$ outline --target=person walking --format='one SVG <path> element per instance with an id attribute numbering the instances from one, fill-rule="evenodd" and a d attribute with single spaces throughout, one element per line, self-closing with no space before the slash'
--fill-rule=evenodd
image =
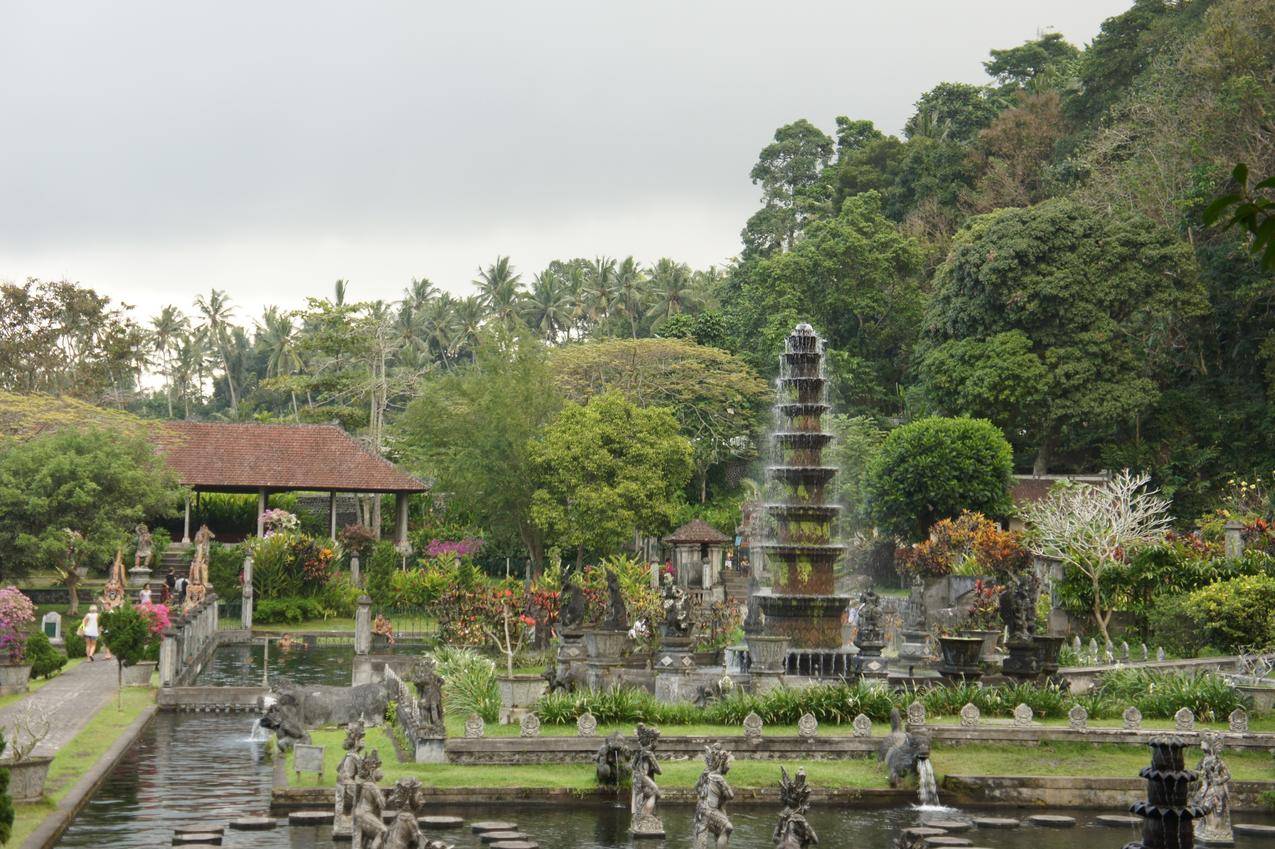
<path id="1" fill-rule="evenodd" d="M 139 593 L 139 604 L 148 605 L 152 603 L 152 594 L 149 585 L 144 585 Z"/>
<path id="2" fill-rule="evenodd" d="M 100 636 L 99 616 L 97 604 L 92 604 L 77 630 L 77 634 L 84 638 L 86 656 L 89 661 L 93 663 L 98 640 Z"/>
<path id="3" fill-rule="evenodd" d="M 171 596 L 175 591 L 176 583 L 176 578 L 174 570 L 170 568 L 167 572 L 164 581 L 166 588 Z"/>
<path id="4" fill-rule="evenodd" d="M 181 605 L 185 603 L 188 584 L 188 579 L 185 577 L 181 577 L 177 579 L 176 586 L 176 596 L 177 604 Z"/>

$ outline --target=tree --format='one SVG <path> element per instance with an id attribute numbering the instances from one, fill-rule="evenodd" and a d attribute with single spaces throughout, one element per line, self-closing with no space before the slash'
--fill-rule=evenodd
<path id="1" fill-rule="evenodd" d="M 1261 254 L 1261 263 L 1264 270 L 1275 271 L 1275 200 L 1258 194 L 1264 190 L 1275 190 L 1275 176 L 1269 177 L 1256 183 L 1250 190 L 1248 183 L 1248 167 L 1242 163 L 1235 166 L 1231 178 L 1238 188 L 1236 192 L 1221 195 L 1204 212 L 1204 222 L 1209 225 L 1216 224 L 1229 214 L 1229 218 L 1224 224 L 1224 228 L 1239 227 L 1251 235 L 1251 251 L 1255 254 Z"/>
<path id="2" fill-rule="evenodd" d="M 991 423 L 982 419 L 929 417 L 909 423 L 892 430 L 869 465 L 866 487 L 868 514 L 880 530 L 910 542 L 924 539 L 930 527 L 938 520 L 957 517 L 966 510 L 997 518 L 1006 517 L 1012 507 L 1009 494 L 1012 478 L 1012 451 L 1000 431 Z"/>
<path id="3" fill-rule="evenodd" d="M 238 387 L 235 380 L 235 371 L 231 363 L 232 332 L 231 319 L 233 315 L 233 308 L 225 292 L 213 288 L 207 297 L 199 296 L 195 299 L 196 305 L 203 317 L 203 326 L 222 358 L 231 414 L 236 414 L 238 407 Z"/>
<path id="4" fill-rule="evenodd" d="M 531 456 L 537 488 L 532 498 L 532 513 L 538 526 L 560 543 L 577 549 L 577 565 L 582 567 L 585 550 L 608 553 L 629 540 L 638 531 L 658 532 L 667 528 L 674 516 L 681 492 L 690 477 L 693 450 L 688 440 L 679 434 L 677 422 L 669 410 L 657 407 L 639 408 L 626 400 L 617 392 L 592 397 L 586 405 L 569 403 L 531 444 Z"/>
<path id="5" fill-rule="evenodd" d="M 975 211 L 985 212 L 1000 208 L 1028 206 L 1046 199 L 1048 192 L 1048 176 L 1056 145 L 1063 135 L 1064 125 L 1060 97 L 1055 91 L 1036 93 L 1017 92 L 1013 105 L 1000 113 L 989 126 L 979 134 L 974 153 L 980 171 L 969 197 Z"/>
<path id="6" fill-rule="evenodd" d="M 434 490 L 450 499 L 492 533 L 520 540 L 537 570 L 544 559 L 543 533 L 532 517 L 531 504 L 536 485 L 529 444 L 532 438 L 556 415 L 562 403 L 544 347 L 532 338 L 495 328 L 480 335 L 472 365 L 426 380 L 396 427 L 407 461 L 419 472 L 434 480 Z"/>
<path id="7" fill-rule="evenodd" d="M 987 352 L 1012 344 L 1016 362 L 1036 375 L 1038 370 L 1019 338 L 1000 335 L 1015 331 L 1025 337 L 1048 378 L 1040 386 L 1039 417 L 1021 438 L 1036 453 L 1035 472 L 1043 475 L 1059 447 L 1084 448 L 1148 410 L 1173 374 L 1193 321 L 1205 310 L 1204 298 L 1191 248 L 1144 218 L 1104 215 L 1068 200 L 1052 200 L 1027 209 L 1007 209 L 974 219 L 957 237 L 946 260 L 939 269 L 923 327 L 923 346 L 937 361 L 965 361 L 961 372 L 929 382 L 942 409 L 969 409 L 969 401 L 988 394 L 984 388 L 964 385 L 967 380 L 985 381 Z M 1021 413 L 1011 409 L 1012 403 L 999 405 L 997 424 L 1009 431 Z M 942 346 L 963 339 L 963 346 Z"/>
<path id="8" fill-rule="evenodd" d="M 1015 88 L 1025 88 L 1031 86 L 1041 78 L 1055 78 L 1073 72 L 1081 52 L 1058 32 L 1047 32 L 1014 48 L 990 50 L 991 58 L 983 63 L 986 73 L 1004 86 Z"/>
<path id="9" fill-rule="evenodd" d="M 495 262 L 484 268 L 479 269 L 478 276 L 473 282 L 478 289 L 478 298 L 489 316 L 506 325 L 518 318 L 522 299 L 521 278 L 515 271 L 508 256 L 498 256 Z"/>
<path id="10" fill-rule="evenodd" d="M 639 407 L 667 407 L 677 419 L 681 433 L 689 439 L 694 449 L 694 463 L 700 503 L 707 501 L 707 476 L 711 467 L 729 458 L 751 455 L 761 412 L 770 395 L 769 387 L 748 365 L 724 351 L 677 339 L 611 340 L 567 347 L 553 352 L 552 361 L 559 386 L 567 399 L 586 404 L 591 397 L 617 391 Z"/>
<path id="11" fill-rule="evenodd" d="M 134 666 L 143 659 L 151 636 L 148 620 L 142 613 L 130 604 L 126 603 L 113 609 L 102 612 L 100 616 L 102 641 L 117 661 L 117 681 L 120 693 L 120 706 L 122 709 L 122 671 L 125 666 Z"/>
<path id="12" fill-rule="evenodd" d="M 1123 568 L 1128 558 L 1140 548 L 1162 541 L 1171 521 L 1168 501 L 1146 487 L 1151 478 L 1145 475 L 1134 475 L 1127 468 L 1102 485 L 1095 486 L 1073 483 L 1056 486 L 1045 499 L 1028 505 L 1022 513 L 1028 526 L 1030 543 L 1036 553 L 1061 560 L 1066 567 L 1077 570 L 1091 581 L 1094 622 L 1104 639 L 1109 639 L 1108 626 L 1114 609 L 1103 579 L 1110 570 Z"/>
<path id="13" fill-rule="evenodd" d="M 904 132 L 910 138 L 918 136 L 964 144 L 971 142 L 981 130 L 989 125 L 1004 106 L 1002 96 L 986 87 L 963 83 L 943 82 L 923 94 L 916 104 L 916 112 L 905 124 Z"/>
<path id="14" fill-rule="evenodd" d="M 104 567 L 140 521 L 174 515 L 182 493 L 173 475 L 146 438 L 102 429 L 67 430 L 22 441 L 12 439 L 0 444 L 0 559 L 6 576 L 23 574 L 33 568 L 52 569 L 66 563 L 69 530 L 82 534 L 80 561 Z"/>
<path id="15" fill-rule="evenodd" d="M 761 253 L 790 249 L 809 218 L 826 203 L 826 191 L 822 179 L 822 173 L 833 153 L 834 141 L 805 118 L 776 129 L 773 142 L 764 148 L 750 174 L 753 183 L 762 186 L 764 208 L 749 219 L 743 232 L 743 240 L 748 249 Z"/>
<path id="16" fill-rule="evenodd" d="M 150 338 L 154 351 L 159 357 L 159 366 L 165 378 L 165 397 L 169 419 L 173 417 L 173 400 L 175 369 L 174 362 L 182 336 L 189 330 L 189 321 L 175 306 L 167 305 L 151 321 Z"/>

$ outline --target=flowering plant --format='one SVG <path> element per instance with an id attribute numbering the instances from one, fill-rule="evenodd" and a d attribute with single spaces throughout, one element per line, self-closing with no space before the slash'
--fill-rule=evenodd
<path id="1" fill-rule="evenodd" d="M 366 559 L 370 554 L 377 540 L 376 534 L 372 529 L 360 524 L 352 524 L 344 527 L 338 534 L 338 538 L 342 546 L 353 555 L 357 555 L 361 559 Z"/>
<path id="2" fill-rule="evenodd" d="M 972 546 L 974 558 L 978 565 L 987 572 L 1002 577 L 1020 574 L 1031 565 L 1031 554 L 1022 543 L 1022 536 L 1019 532 L 1002 530 L 990 522 L 976 529 L 973 537 Z"/>
<path id="3" fill-rule="evenodd" d="M 431 539 L 426 548 L 425 555 L 432 558 L 450 554 L 459 557 L 467 557 L 477 553 L 482 548 L 484 541 L 480 538 L 468 537 L 457 541 L 435 539 Z"/>
<path id="4" fill-rule="evenodd" d="M 0 651 L 7 653 L 10 663 L 21 663 L 25 657 L 25 649 L 29 627 L 35 620 L 35 609 L 31 600 L 12 585 L 0 589 Z"/>
<path id="5" fill-rule="evenodd" d="M 999 615 L 999 598 L 1004 589 L 1002 585 L 980 579 L 975 581 L 971 603 L 968 608 L 969 617 L 967 621 L 968 627 L 979 630 L 999 630 L 1001 626 Z"/>
<path id="6" fill-rule="evenodd" d="M 276 508 L 265 511 L 262 515 L 262 521 L 265 528 L 265 536 L 278 532 L 296 531 L 301 525 L 297 516 L 283 509 Z"/>
<path id="7" fill-rule="evenodd" d="M 143 603 L 136 605 L 137 609 L 147 621 L 148 631 L 153 638 L 161 635 L 163 631 L 171 627 L 171 620 L 169 607 L 162 604 Z"/>

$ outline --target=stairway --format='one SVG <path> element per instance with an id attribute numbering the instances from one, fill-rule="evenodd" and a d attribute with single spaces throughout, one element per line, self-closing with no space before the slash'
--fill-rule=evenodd
<path id="1" fill-rule="evenodd" d="M 724 576 L 723 583 L 726 597 L 741 604 L 746 603 L 748 598 L 749 578 L 746 576 L 732 573 Z"/>
<path id="2" fill-rule="evenodd" d="M 190 562 L 193 556 L 193 545 L 188 543 L 172 542 L 165 550 L 163 555 L 152 569 L 150 585 L 155 598 L 158 599 L 161 588 L 164 584 L 167 573 L 171 569 L 176 577 L 188 577 Z"/>

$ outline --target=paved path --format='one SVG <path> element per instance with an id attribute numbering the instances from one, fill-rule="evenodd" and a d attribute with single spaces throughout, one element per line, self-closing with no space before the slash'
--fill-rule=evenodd
<path id="1" fill-rule="evenodd" d="M 15 702 L 0 709 L 0 725 L 7 739 L 11 735 L 14 721 L 23 715 L 29 705 L 45 713 L 49 719 L 50 732 L 34 753 L 51 755 L 67 743 L 116 695 L 117 665 L 114 660 L 105 660 L 100 657 L 94 662 L 84 661 L 74 668 L 59 674 L 38 690 Z"/>

